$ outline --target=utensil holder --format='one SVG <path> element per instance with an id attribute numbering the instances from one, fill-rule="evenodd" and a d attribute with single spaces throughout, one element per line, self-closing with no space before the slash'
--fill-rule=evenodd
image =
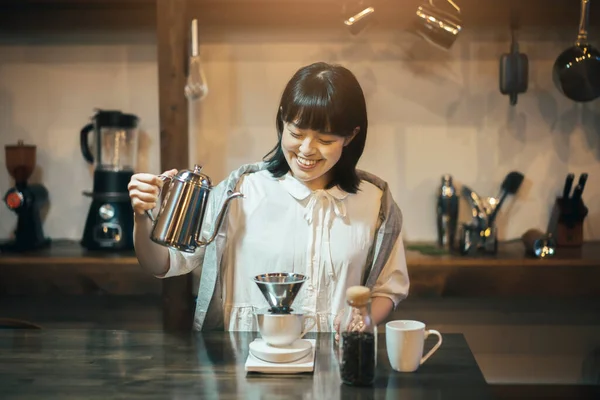
<path id="1" fill-rule="evenodd" d="M 493 255 L 497 254 L 498 249 L 497 228 L 493 226 L 486 229 L 482 229 L 464 223 L 460 231 L 459 246 L 459 250 L 462 255 L 484 254 Z"/>
<path id="2" fill-rule="evenodd" d="M 557 247 L 580 247 L 583 243 L 583 223 L 588 213 L 588 209 L 582 199 L 576 200 L 561 197 L 557 197 L 552 210 L 548 231 L 552 234 L 556 241 Z"/>

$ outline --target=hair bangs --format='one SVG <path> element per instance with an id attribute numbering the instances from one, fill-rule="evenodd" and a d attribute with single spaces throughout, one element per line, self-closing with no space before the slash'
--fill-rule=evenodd
<path id="1" fill-rule="evenodd" d="M 343 116 L 343 109 L 333 101 L 330 91 L 326 84 L 319 78 L 319 85 L 311 85 L 311 90 L 307 90 L 303 92 L 299 90 L 295 90 L 288 108 L 283 112 L 282 116 L 283 122 L 292 123 L 301 129 L 308 129 L 323 133 L 333 134 L 340 136 L 346 136 L 352 133 L 353 128 L 349 128 L 344 126 L 348 121 Z"/>

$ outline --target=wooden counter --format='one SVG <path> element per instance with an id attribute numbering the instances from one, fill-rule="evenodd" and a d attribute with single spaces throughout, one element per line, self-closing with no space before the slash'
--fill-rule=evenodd
<path id="1" fill-rule="evenodd" d="M 161 295 L 161 281 L 145 273 L 141 269 L 133 251 L 121 253 L 94 251 L 88 251 L 79 245 L 77 241 L 61 240 L 54 240 L 49 248 L 33 252 L 19 254 L 13 253 L 0 253 L 0 294 L 17 295 L 62 294 L 118 294 L 139 295 L 154 294 Z"/>
<path id="2" fill-rule="evenodd" d="M 488 267 L 499 267 L 512 266 L 516 264 L 526 267 L 572 266 L 577 267 L 600 267 L 600 242 L 585 242 L 581 248 L 558 248 L 554 256 L 547 259 L 540 259 L 526 255 L 524 247 L 520 239 L 500 243 L 497 255 L 462 256 L 458 254 L 426 255 L 410 248 L 432 247 L 430 243 L 415 243 L 409 242 L 405 245 L 408 265 L 412 267 L 435 266 L 446 266 L 450 267 L 463 266 L 479 267 L 484 265 Z"/>
<path id="3" fill-rule="evenodd" d="M 541 260 L 525 256 L 520 240 L 502 243 L 496 256 L 425 255 L 418 251 L 411 250 L 416 244 L 406 243 L 406 254 L 411 284 L 410 296 L 430 297 L 449 296 L 455 297 L 520 296 L 579 297 L 600 296 L 600 242 L 588 242 L 580 249 L 558 249 L 556 257 Z M 118 253 L 92 252 L 86 251 L 76 241 L 54 241 L 51 247 L 45 250 L 24 254 L 0 254 L 0 294 L 41 294 L 46 293 L 79 294 L 101 293 L 106 294 L 161 294 L 161 281 L 141 270 L 133 252 Z"/>
<path id="4" fill-rule="evenodd" d="M 419 252 L 408 250 L 415 244 L 407 243 L 406 255 L 411 283 L 411 294 L 423 297 L 439 296 L 454 297 L 507 297 L 511 296 L 534 297 L 577 297 L 600 296 L 600 256 L 600 242 L 587 242 L 580 248 L 558 248 L 554 257 L 547 259 L 539 259 L 527 256 L 520 240 L 514 240 L 499 244 L 498 254 L 493 256 L 424 255 Z"/>

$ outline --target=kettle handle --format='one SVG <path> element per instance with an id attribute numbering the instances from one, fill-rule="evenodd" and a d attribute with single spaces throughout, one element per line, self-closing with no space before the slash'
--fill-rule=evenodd
<path id="1" fill-rule="evenodd" d="M 156 176 L 164 182 L 169 181 L 169 184 L 172 180 L 172 178 L 171 176 L 163 175 Z M 155 224 L 155 219 L 151 211 L 153 209 L 150 209 L 145 211 L 146 215 L 149 217 L 153 224 L 154 222 Z M 159 195 L 160 197 L 162 190 L 163 189 L 159 189 L 158 197 Z"/>

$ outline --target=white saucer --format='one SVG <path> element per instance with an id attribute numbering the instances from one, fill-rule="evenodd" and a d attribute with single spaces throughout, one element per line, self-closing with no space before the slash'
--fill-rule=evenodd
<path id="1" fill-rule="evenodd" d="M 285 347 L 277 347 L 267 344 L 264 340 L 259 338 L 250 343 L 249 348 L 250 352 L 257 358 L 264 361 L 274 363 L 288 363 L 296 361 L 307 355 L 312 349 L 312 344 L 307 340 L 299 339 L 290 345 Z"/>
<path id="2" fill-rule="evenodd" d="M 245 371 L 254 373 L 273 374 L 286 374 L 309 373 L 314 371 L 316 350 L 316 339 L 302 339 L 311 343 L 311 348 L 305 356 L 295 361 L 286 363 L 281 363 L 267 362 L 260 359 L 253 355 L 253 353 L 249 350 L 245 365 Z M 262 339 L 255 339 L 255 341 L 262 341 Z"/>

